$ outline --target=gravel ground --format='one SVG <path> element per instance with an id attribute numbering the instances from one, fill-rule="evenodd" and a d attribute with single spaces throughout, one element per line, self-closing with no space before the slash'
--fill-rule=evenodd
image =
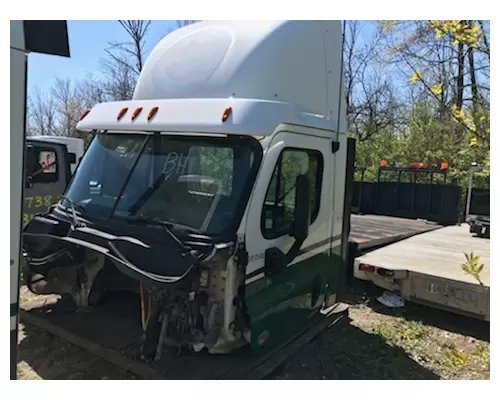
<path id="1" fill-rule="evenodd" d="M 490 379 L 489 324 L 444 312 L 408 303 L 403 309 L 390 310 L 375 301 L 376 293 L 368 295 L 359 291 L 351 296 L 348 322 L 325 331 L 315 340 L 295 355 L 276 372 L 274 379 Z M 139 379 L 133 375 L 72 345 L 32 327 L 27 337 L 23 325 L 20 325 L 18 377 L 24 379 Z M 33 296 L 23 288 L 21 292 L 21 302 L 30 300 Z"/>

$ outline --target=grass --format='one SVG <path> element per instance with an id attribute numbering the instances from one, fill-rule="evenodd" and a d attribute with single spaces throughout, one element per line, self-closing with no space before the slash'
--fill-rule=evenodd
<path id="1" fill-rule="evenodd" d="M 401 347 L 410 352 L 414 351 L 422 341 L 430 332 L 430 328 L 426 326 L 420 321 L 406 321 L 404 318 L 400 317 L 394 321 L 376 324 L 373 329 L 374 333 L 378 335 L 387 342 Z"/>

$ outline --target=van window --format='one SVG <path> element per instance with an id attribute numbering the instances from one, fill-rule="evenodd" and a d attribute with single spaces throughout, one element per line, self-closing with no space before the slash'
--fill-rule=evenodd
<path id="1" fill-rule="evenodd" d="M 317 217 L 319 212 L 321 192 L 321 184 L 323 168 L 323 159 L 320 152 L 300 149 L 285 149 L 281 154 L 272 176 L 270 184 L 268 188 L 265 200 L 261 220 L 261 227 L 264 237 L 268 239 L 275 238 L 286 234 L 290 232 L 292 226 L 295 203 L 295 185 L 297 176 L 304 174 L 309 177 L 311 188 L 311 223 L 313 223 Z"/>
<path id="2" fill-rule="evenodd" d="M 58 179 L 57 158 L 56 153 L 53 149 L 36 147 L 32 147 L 27 150 L 26 169 L 27 177 L 29 178 L 31 183 L 41 183 L 56 182 Z"/>

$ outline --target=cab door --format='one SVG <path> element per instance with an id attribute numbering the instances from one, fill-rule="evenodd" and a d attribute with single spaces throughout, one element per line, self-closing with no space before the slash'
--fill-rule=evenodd
<path id="1" fill-rule="evenodd" d="M 67 165 L 66 154 L 64 146 L 32 141 L 27 143 L 25 162 L 25 184 L 23 206 L 23 228 L 27 225 L 36 214 L 43 213 L 47 211 L 50 206 L 57 202 L 60 197 L 64 192 L 69 179 L 69 166 Z"/>
<path id="2" fill-rule="evenodd" d="M 332 142 L 331 138 L 285 132 L 280 132 L 274 138 L 265 156 L 259 177 L 251 201 L 246 221 L 245 244 L 249 257 L 246 273 L 245 301 L 251 322 L 252 344 L 255 348 L 267 347 L 278 343 L 291 333 L 305 326 L 308 320 L 317 314 L 324 302 L 327 292 L 336 285 L 335 269 L 331 257 L 332 192 L 333 172 Z M 284 268 L 275 272 L 272 265 L 266 265 L 266 250 L 276 248 L 287 254 L 295 239 L 289 235 L 293 222 L 296 177 L 301 174 L 308 176 L 310 187 L 310 204 L 311 216 L 308 236 L 302 245 L 299 254 Z"/>

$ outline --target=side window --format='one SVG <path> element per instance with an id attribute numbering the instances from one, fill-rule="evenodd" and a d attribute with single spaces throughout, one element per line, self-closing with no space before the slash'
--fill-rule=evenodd
<path id="1" fill-rule="evenodd" d="M 53 149 L 48 149 L 33 147 L 27 151 L 26 172 L 28 177 L 32 183 L 45 183 L 56 182 L 58 179 L 57 158 L 56 153 Z"/>
<path id="2" fill-rule="evenodd" d="M 295 184 L 297 176 L 305 173 L 309 178 L 311 189 L 311 224 L 317 217 L 319 212 L 321 191 L 321 185 L 323 166 L 323 160 L 321 152 L 297 149 L 285 149 L 282 153 L 275 168 L 266 196 L 261 219 L 261 227 L 264 237 L 268 239 L 275 238 L 288 233 L 292 227 L 295 204 Z"/>

